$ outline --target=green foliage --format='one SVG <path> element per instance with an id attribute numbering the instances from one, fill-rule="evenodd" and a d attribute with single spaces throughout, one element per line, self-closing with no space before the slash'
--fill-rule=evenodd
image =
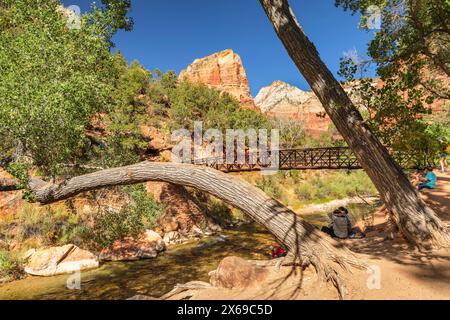
<path id="1" fill-rule="evenodd" d="M 0 279 L 14 280 L 20 278 L 23 274 L 22 262 L 16 253 L 4 250 L 0 250 Z"/>
<path id="2" fill-rule="evenodd" d="M 376 64 L 378 74 L 383 81 L 383 88 L 373 88 L 371 79 L 363 80 L 358 86 L 357 91 L 361 96 L 362 102 L 369 111 L 367 115 L 367 122 L 384 143 L 392 146 L 395 150 L 404 151 L 418 150 L 435 153 L 443 146 L 436 142 L 436 136 L 431 133 L 436 130 L 428 128 L 432 122 L 430 105 L 436 98 L 448 99 L 450 95 L 448 88 L 450 73 L 449 65 L 450 45 L 449 23 L 450 19 L 450 2 L 439 0 L 386 1 L 382 0 L 335 0 L 336 5 L 355 13 L 362 13 L 361 26 L 368 30 L 367 20 L 370 6 L 377 6 L 380 11 L 382 19 L 381 29 L 377 31 L 368 48 L 369 61 Z M 357 70 L 363 72 L 370 66 L 366 64 L 358 65 L 350 59 L 343 59 L 340 74 L 348 81 L 354 80 Z M 444 126 L 450 126 L 448 118 L 440 123 Z M 448 136 L 439 138 L 445 141 Z"/>
<path id="3" fill-rule="evenodd" d="M 103 0 L 101 1 L 105 6 L 104 12 L 109 15 L 110 23 L 106 24 L 106 25 L 110 26 L 111 31 L 110 32 L 111 34 L 115 34 L 117 30 L 122 29 L 126 31 L 132 30 L 133 26 L 133 19 L 127 16 L 127 15 L 131 8 L 131 0 Z"/>
<path id="4" fill-rule="evenodd" d="M 278 184 L 279 182 L 276 176 L 263 176 L 261 179 L 256 182 L 256 186 L 262 190 L 267 194 L 273 198 L 280 200 L 280 199 L 282 195 L 282 191 Z"/>
<path id="5" fill-rule="evenodd" d="M 40 206 L 26 202 L 15 215 L 0 221 L 0 227 L 7 239 L 16 241 L 19 245 L 18 249 L 38 248 L 44 246 L 57 246 L 71 243 L 80 247 L 96 249 L 109 246 L 116 240 L 128 236 L 137 236 L 145 229 L 153 228 L 163 208 L 150 197 L 142 185 L 119 187 L 110 199 L 116 196 L 121 199 L 118 207 L 116 203 L 114 209 L 106 205 L 102 195 L 102 202 L 91 203 L 89 212 L 78 212 L 71 202 L 61 203 L 54 205 Z"/>
<path id="6" fill-rule="evenodd" d="M 87 227 L 82 222 L 79 216 L 75 213 L 67 209 L 63 206 L 49 206 L 39 207 L 32 204 L 25 203 L 19 212 L 17 217 L 14 222 L 18 227 L 17 233 L 20 243 L 40 246 L 45 245 L 49 246 L 54 245 L 63 245 L 68 243 L 72 243 L 81 246 L 87 241 L 86 234 Z"/>
<path id="7" fill-rule="evenodd" d="M 19 183 L 18 187 L 24 190 L 24 198 L 28 200 L 31 196 L 28 184 L 29 184 L 29 177 L 28 175 L 29 165 L 25 163 L 21 162 L 13 162 L 8 165 L 6 169 L 7 169 L 7 172 L 17 179 Z"/>
<path id="8" fill-rule="evenodd" d="M 115 55 L 116 67 L 119 72 L 117 80 L 114 87 L 112 103 L 114 108 L 101 120 L 106 124 L 105 133 L 105 137 L 102 142 L 94 149 L 94 156 L 91 156 L 92 162 L 99 164 L 103 167 L 114 167 L 132 164 L 138 162 L 141 156 L 145 151 L 149 140 L 145 138 L 142 132 L 142 127 L 150 117 L 149 110 L 149 85 L 152 74 L 136 61 L 133 61 L 129 67 L 120 52 Z"/>
<path id="9" fill-rule="evenodd" d="M 61 171 L 61 164 L 78 163 L 86 145 L 85 129 L 89 124 L 93 114 L 106 111 L 110 103 L 112 88 L 110 79 L 115 78 L 114 60 L 109 51 L 111 33 L 103 30 L 120 27 L 107 24 L 115 21 L 105 18 L 106 10 L 95 9 L 83 17 L 81 29 L 67 28 L 67 19 L 60 10 L 56 9 L 60 2 L 56 0 L 4 0 L 0 8 L 1 14 L 0 24 L 2 31 L 0 38 L 0 134 L 2 138 L 0 145 L 0 153 L 2 157 L 16 155 L 30 157 L 35 165 L 46 174 L 55 175 Z"/>
<path id="10" fill-rule="evenodd" d="M 303 201 L 316 201 L 336 199 L 341 199 L 346 197 L 359 195 L 364 196 L 376 194 L 376 190 L 369 178 L 363 171 L 349 172 L 351 173 L 341 172 L 337 172 L 331 175 L 317 176 L 311 176 L 305 181 L 301 181 L 295 191 L 298 198 Z"/>
<path id="11" fill-rule="evenodd" d="M 173 121 L 173 127 L 177 129 L 181 127 L 192 130 L 194 121 L 203 121 L 203 128 L 213 128 L 221 130 L 229 129 L 268 128 L 270 127 L 268 120 L 263 116 L 252 110 L 241 108 L 238 101 L 230 95 L 225 93 L 221 93 L 214 89 L 209 88 L 205 85 L 198 85 L 185 81 L 169 91 L 170 103 L 170 116 Z"/>
<path id="12" fill-rule="evenodd" d="M 155 202 L 148 194 L 142 185 L 126 187 L 122 188 L 128 198 L 125 205 L 118 209 L 104 209 L 96 219 L 95 224 L 91 230 L 91 238 L 98 244 L 103 247 L 109 247 L 117 240 L 129 236 L 136 237 L 145 229 L 154 227 L 156 222 L 162 211 L 162 207 Z"/>
<path id="13" fill-rule="evenodd" d="M 307 135 L 305 131 L 303 123 L 295 119 L 287 119 L 275 118 L 271 119 L 271 123 L 272 127 L 278 129 L 280 133 L 280 146 L 283 148 L 290 148 L 302 146 L 304 145 L 307 138 Z"/>

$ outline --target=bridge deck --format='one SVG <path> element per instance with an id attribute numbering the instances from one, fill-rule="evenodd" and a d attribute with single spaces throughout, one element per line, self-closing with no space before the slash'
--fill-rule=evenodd
<path id="1" fill-rule="evenodd" d="M 224 172 L 235 172 L 258 171 L 275 168 L 278 170 L 307 170 L 330 169 L 339 169 L 356 170 L 362 168 L 352 150 L 347 147 L 327 147 L 325 148 L 287 149 L 282 149 L 277 151 L 279 155 L 279 161 L 278 165 L 271 166 L 270 161 L 264 161 L 256 154 L 251 154 L 247 153 L 245 156 L 245 161 L 239 162 L 235 161 L 229 165 L 224 157 L 217 158 L 208 158 L 193 160 L 195 164 L 208 166 Z M 397 153 L 392 154 L 394 158 L 404 169 L 414 169 L 423 168 L 427 163 L 427 157 L 412 153 Z"/>

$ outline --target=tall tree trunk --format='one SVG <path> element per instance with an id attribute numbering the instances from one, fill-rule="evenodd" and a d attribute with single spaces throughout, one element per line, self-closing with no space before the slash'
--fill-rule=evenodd
<path id="1" fill-rule="evenodd" d="M 262 5 L 278 36 L 284 45 L 292 59 L 319 99 L 338 130 L 355 153 L 360 163 L 378 190 L 386 206 L 393 216 L 394 220 L 405 237 L 419 247 L 424 248 L 450 246 L 450 236 L 445 226 L 432 210 L 419 198 L 415 190 L 398 164 L 394 161 L 385 148 L 364 122 L 361 115 L 344 90 L 320 58 L 315 46 L 307 37 L 292 11 L 287 0 L 260 0 Z"/>
<path id="2" fill-rule="evenodd" d="M 267 228 L 281 243 L 285 244 L 293 260 L 303 266 L 313 265 L 320 277 L 333 282 L 338 289 L 341 296 L 343 296 L 343 284 L 338 273 L 341 269 L 348 270 L 352 267 L 363 267 L 362 263 L 355 258 L 354 254 L 349 251 L 305 221 L 292 211 L 257 188 L 238 178 L 210 168 L 186 164 L 144 162 L 130 166 L 104 170 L 70 179 L 59 183 L 49 183 L 35 179 L 29 182 L 34 200 L 46 204 L 66 199 L 82 192 L 110 186 L 134 184 L 149 181 L 162 181 L 179 185 L 189 186 L 212 195 L 241 210 L 254 220 Z"/>

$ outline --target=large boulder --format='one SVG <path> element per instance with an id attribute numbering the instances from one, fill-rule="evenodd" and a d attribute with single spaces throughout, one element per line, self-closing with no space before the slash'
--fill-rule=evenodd
<path id="1" fill-rule="evenodd" d="M 175 231 L 172 231 L 165 234 L 163 239 L 164 241 L 167 245 L 181 242 L 186 240 L 181 236 L 179 232 Z"/>
<path id="2" fill-rule="evenodd" d="M 248 261 L 238 257 L 232 256 L 223 259 L 215 271 L 210 272 L 210 282 L 213 286 L 231 289 L 234 288 L 245 288 L 253 286 L 265 279 L 267 275 L 267 270 L 260 266 L 255 265 Z"/>
<path id="3" fill-rule="evenodd" d="M 27 264 L 25 268 L 26 273 L 37 276 L 51 276 L 70 273 L 96 268 L 99 266 L 99 262 L 96 256 L 85 250 L 83 250 L 72 244 L 71 244 L 60 247 L 54 247 L 33 251 L 35 252 L 30 252 Z"/>
<path id="4" fill-rule="evenodd" d="M 159 234 L 150 230 L 148 230 L 137 239 L 130 237 L 115 241 L 114 243 L 110 248 L 106 248 L 101 251 L 99 258 L 104 261 L 131 261 L 135 260 L 153 258 L 157 257 L 158 253 L 165 250 L 165 243 Z"/>

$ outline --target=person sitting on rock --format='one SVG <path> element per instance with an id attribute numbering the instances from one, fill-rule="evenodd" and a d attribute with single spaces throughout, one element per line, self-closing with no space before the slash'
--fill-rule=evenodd
<path id="1" fill-rule="evenodd" d="M 270 247 L 272 256 L 272 258 L 276 258 L 285 257 L 287 253 L 284 249 L 277 245 L 278 246 L 272 246 Z"/>
<path id="2" fill-rule="evenodd" d="M 433 173 L 434 168 L 433 166 L 429 166 L 424 170 L 425 177 L 421 179 L 422 181 L 417 187 L 417 188 L 419 191 L 423 189 L 434 189 L 436 185 L 436 182 L 437 178 L 434 172 Z"/>
<path id="3" fill-rule="evenodd" d="M 366 236 L 359 227 L 352 227 L 351 221 L 348 215 L 348 210 L 344 207 L 340 207 L 334 211 L 330 214 L 331 224 L 328 226 L 324 226 L 321 230 L 326 233 L 335 238 L 343 239 L 352 238 L 362 238 Z"/>

